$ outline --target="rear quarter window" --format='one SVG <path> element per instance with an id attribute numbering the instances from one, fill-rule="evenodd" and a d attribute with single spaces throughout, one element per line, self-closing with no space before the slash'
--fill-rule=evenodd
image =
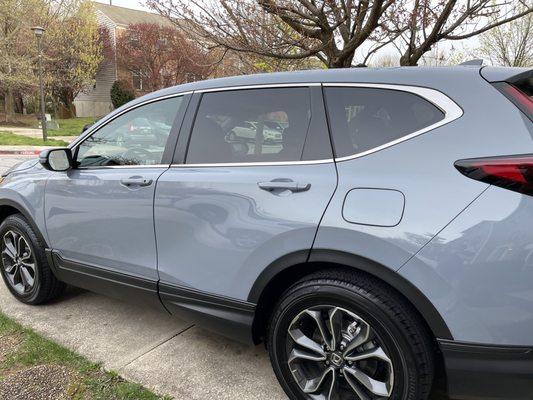
<path id="1" fill-rule="evenodd" d="M 430 102 L 415 94 L 398 90 L 371 88 L 337 87 L 329 87 L 324 90 L 336 157 L 343 157 L 364 152 L 391 142 L 432 125 L 445 118 L 445 114 L 437 107 Z"/>

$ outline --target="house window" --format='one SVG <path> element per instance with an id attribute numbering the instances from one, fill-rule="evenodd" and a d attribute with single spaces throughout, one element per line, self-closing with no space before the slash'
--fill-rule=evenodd
<path id="1" fill-rule="evenodd" d="M 143 90 L 143 83 L 142 76 L 138 73 L 133 73 L 132 76 L 132 83 L 135 90 Z"/>
<path id="2" fill-rule="evenodd" d="M 130 39 L 130 44 L 133 46 L 135 46 L 139 44 L 139 36 L 137 32 L 130 32 L 129 41 Z"/>

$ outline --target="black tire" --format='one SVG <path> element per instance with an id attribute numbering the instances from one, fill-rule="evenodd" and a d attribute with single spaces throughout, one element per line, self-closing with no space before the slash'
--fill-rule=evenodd
<path id="1" fill-rule="evenodd" d="M 433 381 L 434 371 L 434 343 L 425 325 L 407 301 L 392 289 L 372 276 L 341 270 L 320 271 L 301 280 L 287 290 L 280 299 L 269 321 L 267 345 L 274 371 L 279 381 L 289 398 L 300 400 L 312 398 L 303 392 L 289 368 L 289 348 L 299 347 L 287 331 L 301 315 L 308 316 L 301 311 L 321 309 L 325 304 L 337 307 L 355 314 L 367 323 L 373 330 L 374 337 L 379 339 L 379 344 L 387 353 L 393 373 L 393 382 L 388 397 L 374 397 L 398 400 L 424 400 L 428 398 Z M 334 389 L 339 391 L 354 389 L 348 385 L 345 368 L 336 379 L 338 385 L 345 385 Z M 343 360 L 343 365 L 347 366 L 348 360 Z M 334 360 L 329 352 L 328 360 Z M 327 360 L 329 367 L 334 365 Z M 370 391 L 369 398 L 374 398 Z M 319 368 L 327 368 L 323 364 Z M 330 324 L 327 329 L 331 331 Z"/>
<path id="2" fill-rule="evenodd" d="M 20 301 L 27 304 L 35 305 L 47 302 L 57 297 L 63 293 L 66 285 L 58 280 L 54 275 L 50 268 L 45 252 L 45 246 L 39 235 L 21 214 L 14 214 L 7 217 L 0 226 L 0 248 L 2 252 L 5 249 L 4 240 L 5 235 L 11 232 L 21 235 L 29 246 L 35 267 L 32 287 L 22 292 L 16 289 L 7 276 L 6 267 L 6 257 L 2 254 L 0 265 L 0 271 L 5 284 L 13 295 Z"/>

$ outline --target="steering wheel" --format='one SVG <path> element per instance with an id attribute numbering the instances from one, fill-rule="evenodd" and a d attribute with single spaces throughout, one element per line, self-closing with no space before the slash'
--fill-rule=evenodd
<path id="1" fill-rule="evenodd" d="M 124 165 L 142 165 L 142 161 L 150 160 L 154 158 L 154 155 L 150 152 L 142 148 L 130 148 L 120 156 L 124 159 Z M 134 162 L 129 163 L 128 160 L 132 160 Z"/>

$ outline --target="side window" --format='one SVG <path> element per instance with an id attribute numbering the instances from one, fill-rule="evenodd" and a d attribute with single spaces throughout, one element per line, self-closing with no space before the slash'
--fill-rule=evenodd
<path id="1" fill-rule="evenodd" d="M 186 161 L 187 164 L 285 161 L 297 161 L 301 159 L 311 116 L 309 88 L 296 88 L 248 89 L 208 93 L 203 94 L 191 135 Z"/>
<path id="2" fill-rule="evenodd" d="M 80 167 L 107 166 L 132 165 L 155 165 L 161 163 L 164 150 L 175 118 L 182 103 L 182 96 L 162 100 L 138 107 L 118 117 L 102 127 L 79 145 L 77 153 L 77 162 Z"/>
<path id="3" fill-rule="evenodd" d="M 415 94 L 397 90 L 369 88 L 327 87 L 325 93 L 327 106 L 334 145 L 337 157 L 342 157 L 366 151 L 393 141 L 436 123 L 445 117 L 444 113 L 430 102 Z"/>

